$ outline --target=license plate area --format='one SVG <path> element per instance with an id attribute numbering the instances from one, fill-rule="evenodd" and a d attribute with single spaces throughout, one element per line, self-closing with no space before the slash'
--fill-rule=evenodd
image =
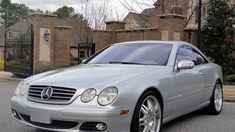
<path id="1" fill-rule="evenodd" d="M 31 112 L 30 116 L 30 120 L 34 122 L 46 124 L 51 124 L 50 113 L 49 111 L 45 110 L 32 109 Z"/>

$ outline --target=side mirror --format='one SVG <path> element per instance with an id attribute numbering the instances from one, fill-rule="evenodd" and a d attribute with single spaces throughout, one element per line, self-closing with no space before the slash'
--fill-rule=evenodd
<path id="1" fill-rule="evenodd" d="M 84 61 L 87 61 L 87 59 L 83 59 L 85 60 L 82 60 L 82 64 L 86 62 Z"/>
<path id="2" fill-rule="evenodd" d="M 195 65 L 193 61 L 187 60 L 181 60 L 183 61 L 179 61 L 177 64 L 177 67 L 179 70 L 190 69 L 194 68 Z"/>

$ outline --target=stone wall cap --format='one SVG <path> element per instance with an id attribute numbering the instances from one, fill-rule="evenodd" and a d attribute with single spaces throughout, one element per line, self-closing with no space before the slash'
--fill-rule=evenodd
<path id="1" fill-rule="evenodd" d="M 120 32 L 127 32 L 140 31 L 154 30 L 159 30 L 159 28 L 142 28 L 140 29 L 120 29 L 115 31 Z"/>
<path id="2" fill-rule="evenodd" d="M 175 17 L 182 18 L 186 18 L 186 16 L 177 14 L 161 14 L 163 15 L 159 15 L 159 17 L 164 17 L 162 18 L 167 17 Z"/>
<path id="3" fill-rule="evenodd" d="M 92 30 L 92 32 L 112 32 L 112 30 Z"/>
<path id="4" fill-rule="evenodd" d="M 93 32 L 128 32 L 141 31 L 155 30 L 159 30 L 159 28 L 142 28 L 140 29 L 119 29 L 112 31 L 114 30 L 93 30 Z"/>
<path id="5" fill-rule="evenodd" d="M 125 22 L 121 21 L 107 21 L 104 23 L 108 24 L 117 23 L 121 24 L 125 24 Z"/>
<path id="6" fill-rule="evenodd" d="M 61 28 L 68 29 L 72 29 L 72 26 L 53 26 L 56 28 Z"/>

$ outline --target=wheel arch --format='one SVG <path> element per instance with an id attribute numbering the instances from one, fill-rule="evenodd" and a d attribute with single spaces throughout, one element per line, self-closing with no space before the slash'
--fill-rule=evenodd
<path id="1" fill-rule="evenodd" d="M 149 88 L 145 89 L 139 97 L 138 100 L 144 95 L 144 93 L 148 92 L 149 91 L 154 92 L 157 96 L 157 97 L 159 100 L 161 104 L 162 108 L 162 113 L 164 110 L 164 101 L 163 97 L 161 93 L 158 89 L 159 88 L 153 87 L 147 87 Z"/>
<path id="2" fill-rule="evenodd" d="M 217 78 L 216 82 L 218 82 L 221 86 L 223 89 L 223 82 L 221 78 Z"/>

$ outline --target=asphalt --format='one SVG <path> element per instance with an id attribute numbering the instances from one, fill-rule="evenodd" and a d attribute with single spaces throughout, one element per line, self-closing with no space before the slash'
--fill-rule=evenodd
<path id="1" fill-rule="evenodd" d="M 229 102 L 235 102 L 235 85 L 225 85 L 223 86 L 224 92 L 224 101 Z M 23 79 L 21 78 L 16 78 L 13 74 L 8 72 L 0 71 L 0 79 L 8 80 L 19 81 Z"/>

